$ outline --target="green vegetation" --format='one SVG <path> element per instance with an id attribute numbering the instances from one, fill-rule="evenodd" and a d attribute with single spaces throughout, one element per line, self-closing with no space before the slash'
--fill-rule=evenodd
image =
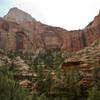
<path id="1" fill-rule="evenodd" d="M 99 40 L 97 40 L 90 46 L 94 47 L 98 46 L 100 42 Z"/>
<path id="2" fill-rule="evenodd" d="M 97 89 L 97 87 L 93 87 L 89 92 L 89 96 L 88 96 L 87 100 L 100 100 L 100 90 Z"/>
<path id="3" fill-rule="evenodd" d="M 0 68 L 0 100 L 26 100 L 27 96 L 28 96 L 26 92 L 25 93 L 25 89 L 24 89 L 16 82 L 14 80 L 12 75 L 7 68 L 7 66 L 3 66 L 1 67 Z"/>
<path id="4" fill-rule="evenodd" d="M 65 58 L 60 55 L 62 54 L 58 51 L 47 51 L 44 53 L 40 53 L 34 60 L 33 58 L 33 54 L 32 56 L 26 53 L 25 54 L 21 53 L 15 53 L 15 55 L 11 52 L 8 54 L 10 59 L 12 59 L 12 62 L 9 66 L 7 58 L 4 60 L 5 64 L 6 65 L 1 66 L 0 69 L 0 100 L 100 100 L 100 96 L 99 73 L 99 69 L 96 67 L 94 67 L 93 74 L 94 86 L 90 88 L 87 88 L 83 85 L 85 84 L 80 84 L 80 82 L 82 79 L 82 77 L 77 67 L 72 67 L 71 71 L 67 72 L 62 69 L 59 68 L 59 66 L 63 61 Z M 16 66 L 13 62 L 13 60 L 18 56 L 20 56 L 30 67 L 31 72 L 36 74 L 37 75 L 30 78 L 28 77 L 24 78 L 30 81 L 34 88 L 33 90 L 29 90 L 20 86 L 19 84 L 19 80 L 14 78 L 14 72 L 16 72 L 15 66 Z"/>
<path id="5" fill-rule="evenodd" d="M 50 68 L 55 69 L 63 62 L 65 58 L 61 56 L 61 54 L 58 50 L 54 51 L 50 50 L 48 50 L 44 53 L 39 53 L 37 57 L 35 59 L 33 63 L 35 66 L 40 65 L 45 65 L 46 68 Z"/>

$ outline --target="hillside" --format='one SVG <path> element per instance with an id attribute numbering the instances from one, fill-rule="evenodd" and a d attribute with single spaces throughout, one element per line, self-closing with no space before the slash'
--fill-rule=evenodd
<path id="1" fill-rule="evenodd" d="M 69 56 L 62 64 L 61 67 L 64 68 L 68 73 L 72 68 L 73 67 L 78 68 L 82 77 L 83 77 L 81 81 L 80 79 L 81 84 L 83 84 L 87 86 L 87 87 L 89 86 L 93 86 L 93 70 L 96 68 L 98 70 L 97 74 L 100 79 L 99 71 L 100 73 L 100 39 L 98 40 L 97 40 L 90 45 L 90 46 L 83 49 L 77 52 L 73 53 L 70 55 Z"/>
<path id="2" fill-rule="evenodd" d="M 33 57 L 35 56 L 33 55 L 18 53 L 17 52 L 15 53 L 11 52 L 6 54 L 1 51 L 0 52 L 0 71 L 1 79 L 0 81 L 4 91 L 5 89 L 5 83 L 7 87 L 8 88 L 7 93 L 11 92 L 12 95 L 11 96 L 13 95 L 8 86 L 6 81 L 2 79 L 4 76 L 6 80 L 13 80 L 10 82 L 14 81 L 17 82 L 22 89 L 27 89 L 22 92 L 16 92 L 16 90 L 12 90 L 19 95 L 14 97 L 18 98 L 21 94 L 22 97 L 22 93 L 24 95 L 26 95 L 19 100 L 25 100 L 22 98 L 27 98 L 27 100 L 36 100 L 33 98 L 37 98 L 37 100 L 40 100 L 39 98 L 43 98 L 41 100 L 45 100 L 43 99 L 46 98 L 46 100 L 56 100 L 56 99 L 60 100 L 62 99 L 60 98 L 65 98 L 61 100 L 66 100 L 66 99 L 71 100 L 86 100 L 91 97 L 90 94 L 88 94 L 93 92 L 92 96 L 93 95 L 99 95 L 94 93 L 100 93 L 99 92 L 99 90 L 96 90 L 100 87 L 99 83 L 100 77 L 99 72 L 100 74 L 100 40 L 96 40 L 94 43 L 89 46 L 77 52 L 73 53 L 69 55 L 65 58 L 62 58 L 60 53 L 56 51 L 54 54 L 54 51 L 47 51 L 38 55 L 35 59 Z M 14 85 L 16 89 L 19 89 L 18 86 Z M 28 90 L 28 94 L 24 91 Z M 9 78 L 7 79 L 5 77 L 6 76 Z M 12 83 L 11 87 L 13 85 Z M 5 91 L 1 92 L 4 93 L 4 92 Z M 2 97 L 1 95 L 0 98 Z M 29 98 L 26 97 L 28 96 Z"/>

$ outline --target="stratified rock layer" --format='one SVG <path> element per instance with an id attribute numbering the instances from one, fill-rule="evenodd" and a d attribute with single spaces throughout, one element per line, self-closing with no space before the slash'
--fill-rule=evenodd
<path id="1" fill-rule="evenodd" d="M 83 84 L 87 87 L 93 86 L 94 85 L 93 81 L 94 83 L 94 75 L 96 74 L 93 74 L 94 69 L 98 70 L 98 73 L 96 73 L 98 78 L 100 79 L 100 39 L 98 40 L 96 40 L 91 46 L 87 47 L 86 48 L 75 53 L 68 58 L 61 64 L 61 68 L 65 69 L 67 72 L 71 71 L 72 67 L 78 68 L 81 76 L 82 78 L 79 83 L 79 84 Z"/>
<path id="2" fill-rule="evenodd" d="M 100 38 L 100 14 L 94 18 L 94 21 L 90 23 L 87 27 L 82 30 L 80 30 L 68 31 L 61 28 L 55 27 L 50 26 L 42 24 L 43 23 L 38 22 L 28 14 L 17 8 L 12 8 L 4 18 L 0 18 L 0 48 L 3 49 L 7 50 L 11 50 L 16 51 L 14 50 L 21 51 L 35 53 L 36 53 L 42 50 L 49 49 L 59 49 L 62 53 L 66 55 L 72 52 L 77 51 L 84 48 L 85 47 L 89 45 L 95 40 L 99 38 Z"/>

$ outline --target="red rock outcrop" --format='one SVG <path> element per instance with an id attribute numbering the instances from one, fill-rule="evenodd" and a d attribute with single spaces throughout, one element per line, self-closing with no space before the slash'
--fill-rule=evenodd
<path id="1" fill-rule="evenodd" d="M 68 31 L 64 29 L 56 27 L 54 27 L 42 24 L 43 23 L 38 22 L 28 14 L 17 8 L 12 8 L 5 17 L 0 19 L 0 48 L 8 50 L 12 49 L 13 50 L 21 50 L 27 52 L 37 52 L 35 51 L 42 49 L 40 50 L 47 49 L 60 49 L 61 51 L 62 52 L 67 55 L 68 54 L 72 52 L 77 51 L 84 48 L 85 47 L 89 45 L 95 40 L 99 38 L 100 38 L 100 14 L 94 18 L 94 21 L 90 23 L 87 27 L 82 30 L 78 30 Z"/>
<path id="2" fill-rule="evenodd" d="M 95 68 L 96 69 L 98 70 L 97 75 L 97 76 L 100 80 L 100 39 L 98 40 L 96 40 L 93 44 L 88 47 L 86 47 L 86 48 L 79 51 L 75 53 L 74 53 L 70 56 L 62 63 L 60 67 L 67 71 L 67 72 L 71 71 L 72 67 L 80 69 L 79 70 L 79 72 L 82 78 L 79 83 L 79 84 L 83 84 L 87 87 L 93 86 L 94 82 L 94 79 L 93 74 L 94 76 L 93 72 Z"/>
<path id="3" fill-rule="evenodd" d="M 26 33 L 27 32 L 23 30 L 17 23 L 5 21 L 4 19 L 0 18 L 0 49 L 4 49 L 6 51 L 11 51 L 9 50 L 16 51 L 14 50 L 19 51 L 28 52 L 26 51 L 30 52 L 30 49 L 32 52 L 33 48 L 33 45 Z"/>

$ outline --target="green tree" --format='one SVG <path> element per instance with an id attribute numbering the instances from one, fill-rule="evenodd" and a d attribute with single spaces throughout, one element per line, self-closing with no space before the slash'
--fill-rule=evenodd
<path id="1" fill-rule="evenodd" d="M 19 87 L 21 86 L 12 79 L 14 78 L 9 77 L 9 75 L 5 73 L 5 70 L 1 70 L 0 68 L 0 100 L 25 100 L 26 96 L 26 93 L 22 87 Z"/>
<path id="2" fill-rule="evenodd" d="M 38 99 L 39 95 L 37 91 L 34 91 L 32 94 L 32 100 L 39 100 L 39 97 Z"/>
<path id="3" fill-rule="evenodd" d="M 96 68 L 96 65 L 94 65 L 93 73 L 94 85 L 98 87 L 100 90 L 100 86 L 99 81 L 100 79 L 99 74 L 100 70 L 97 66 Z"/>
<path id="4" fill-rule="evenodd" d="M 47 100 L 46 96 L 44 95 L 46 94 L 42 94 L 41 96 L 40 94 L 39 100 Z"/>
<path id="5" fill-rule="evenodd" d="M 100 100 L 100 91 L 96 88 L 98 87 L 93 87 L 89 92 L 89 94 L 87 100 Z"/>
<path id="6" fill-rule="evenodd" d="M 47 95 L 50 95 L 50 92 L 52 87 L 53 81 L 51 73 L 46 74 L 45 75 L 43 71 L 40 71 L 39 75 L 38 73 L 38 78 L 36 82 L 36 88 L 37 92 L 41 95 L 43 93 Z"/>
<path id="7" fill-rule="evenodd" d="M 61 97 L 66 98 L 69 100 L 78 100 L 80 95 L 80 86 L 79 88 L 78 83 L 80 80 L 80 75 L 77 69 L 78 68 L 74 68 L 74 66 L 70 72 L 65 72 L 63 69 L 62 71 L 58 70 L 56 73 L 56 78 L 57 76 L 56 80 L 56 84 L 54 88 L 55 94 L 56 94 Z"/>

